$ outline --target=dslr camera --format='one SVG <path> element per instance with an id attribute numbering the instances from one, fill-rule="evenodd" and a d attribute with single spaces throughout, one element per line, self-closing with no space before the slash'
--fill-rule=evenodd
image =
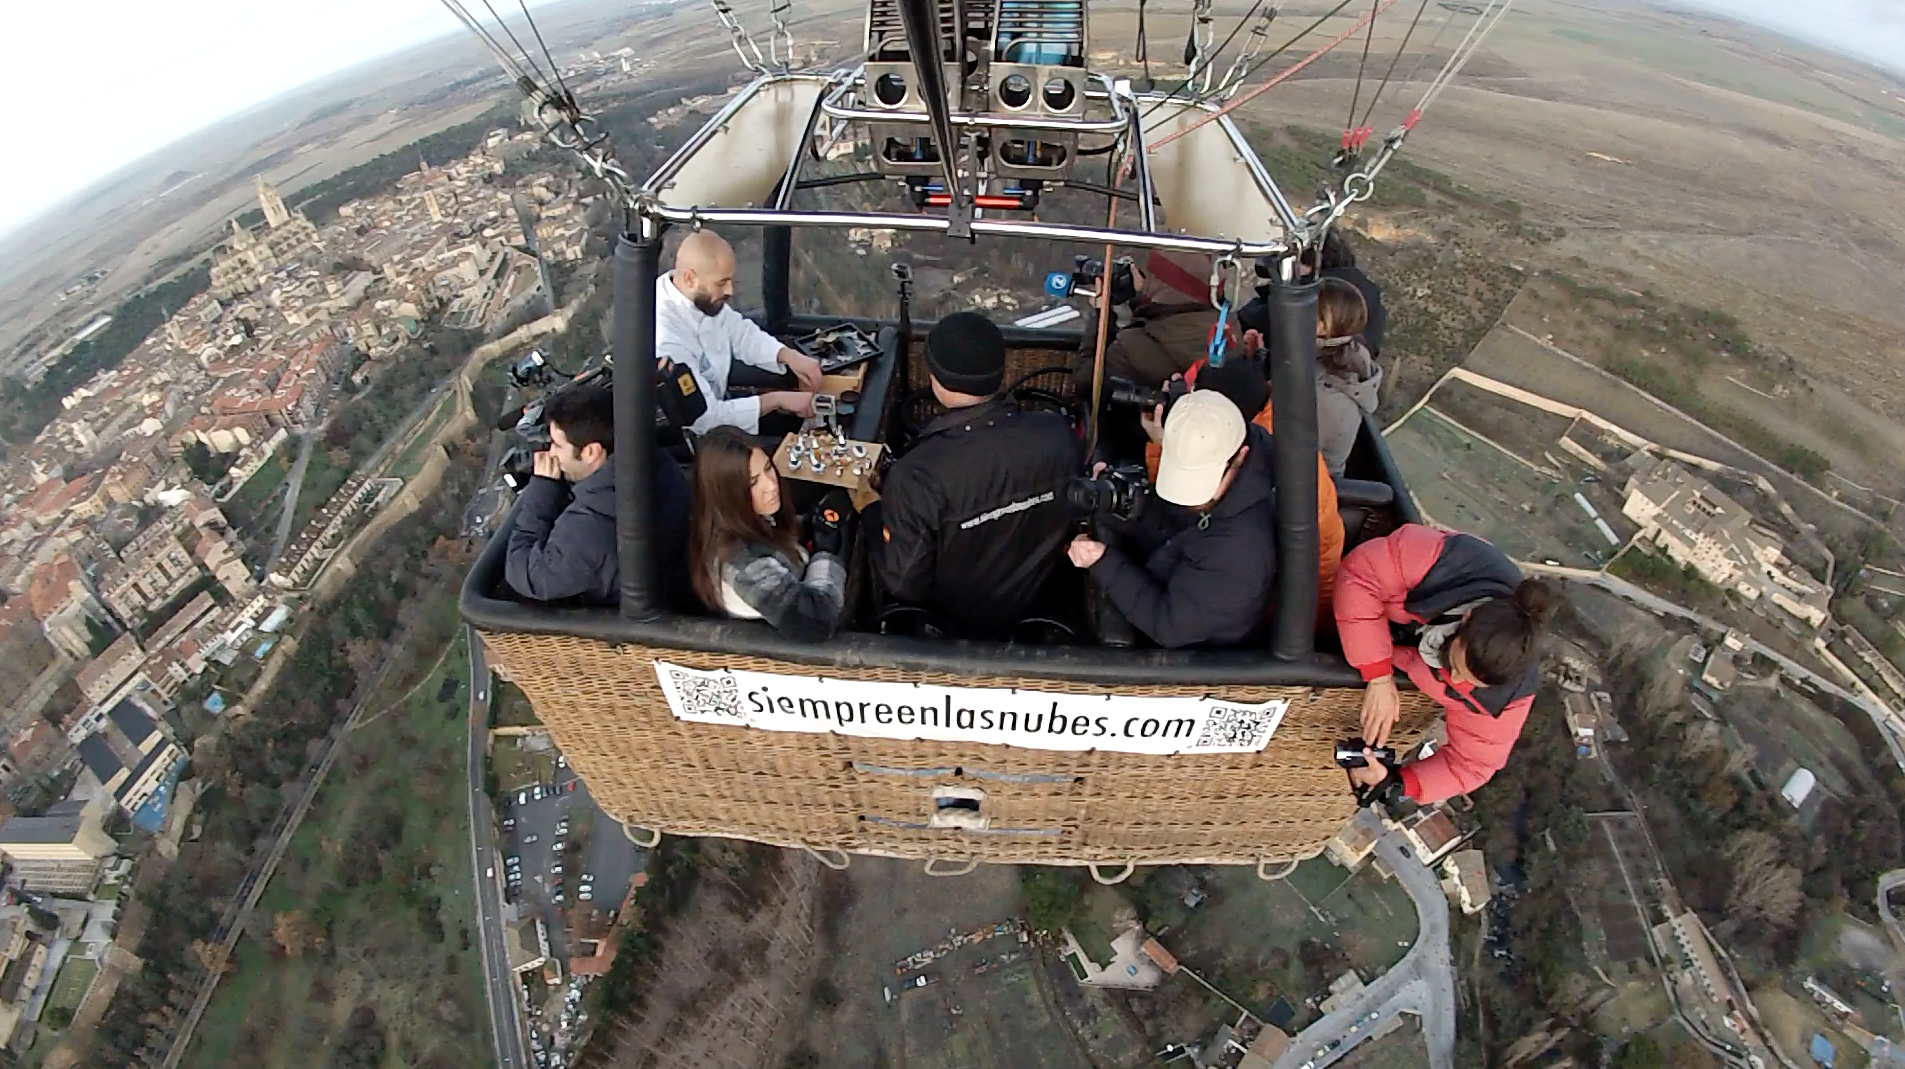
<path id="1" fill-rule="evenodd" d="M 520 491 L 533 475 L 533 454 L 551 448 L 549 425 L 544 413 L 548 399 L 563 390 L 585 385 L 597 384 L 607 387 L 613 386 L 610 367 L 601 367 L 563 384 L 559 389 L 547 390 L 557 379 L 538 351 L 533 351 L 508 369 L 511 382 L 522 389 L 547 391 L 514 413 L 505 413 L 497 429 L 512 431 L 522 442 L 506 451 L 499 464 L 502 481 L 513 491 Z M 508 421 L 512 414 L 517 416 L 512 424 Z"/>
<path id="2" fill-rule="evenodd" d="M 1106 376 L 1104 402 L 1110 408 L 1133 410 L 1148 414 L 1161 404 L 1167 408 L 1178 399 L 1189 392 L 1189 385 L 1181 378 L 1173 378 L 1164 389 L 1147 387 L 1133 380 L 1116 376 Z"/>
<path id="3" fill-rule="evenodd" d="M 1131 519 L 1137 512 L 1152 484 L 1142 463 L 1111 466 L 1095 477 L 1080 477 L 1070 480 L 1065 486 L 1065 500 L 1069 510 L 1081 517 L 1111 516 L 1123 520 Z"/>
<path id="4" fill-rule="evenodd" d="M 1075 295 L 1096 296 L 1106 277 L 1106 264 L 1104 260 L 1082 256 L 1074 257 L 1074 267 L 1070 273 L 1055 272 L 1047 277 L 1047 291 L 1052 297 L 1065 298 Z M 1113 260 L 1110 265 L 1111 304 L 1131 304 L 1137 297 L 1132 258 L 1122 257 Z"/>

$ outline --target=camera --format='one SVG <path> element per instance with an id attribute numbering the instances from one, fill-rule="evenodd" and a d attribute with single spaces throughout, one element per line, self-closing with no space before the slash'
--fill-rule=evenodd
<path id="1" fill-rule="evenodd" d="M 1375 755 L 1379 763 L 1392 768 L 1396 765 L 1397 755 L 1394 747 L 1369 747 L 1365 740 L 1358 736 L 1340 741 L 1335 747 L 1334 759 L 1337 764 L 1345 769 L 1366 767 L 1368 760 L 1364 754 L 1365 749 L 1371 750 Z"/>
<path id="2" fill-rule="evenodd" d="M 1147 387 L 1132 380 L 1115 376 L 1106 376 L 1105 404 L 1111 408 L 1133 409 L 1147 414 L 1160 405 L 1168 407 L 1178 398 L 1189 392 L 1189 385 L 1181 378 L 1172 379 L 1164 389 Z"/>
<path id="3" fill-rule="evenodd" d="M 1065 486 L 1065 499 L 1068 509 L 1077 515 L 1088 517 L 1106 515 L 1127 520 L 1134 516 L 1151 485 L 1146 469 L 1142 464 L 1124 464 L 1107 468 L 1096 477 L 1080 477 L 1070 480 Z"/>
<path id="4" fill-rule="evenodd" d="M 520 390 L 540 389 L 552 383 L 559 372 L 550 365 L 539 349 L 533 349 L 508 367 L 507 376 L 511 385 Z"/>
<path id="5" fill-rule="evenodd" d="M 1088 296 L 1095 296 L 1097 288 L 1105 278 L 1107 264 L 1102 260 L 1080 255 L 1074 258 L 1074 267 L 1070 273 L 1054 272 L 1047 276 L 1046 290 L 1052 297 L 1065 298 L 1081 292 Z M 1132 258 L 1122 257 L 1111 261 L 1111 304 L 1129 304 L 1136 300 L 1137 294 Z"/>
<path id="6" fill-rule="evenodd" d="M 525 446 L 515 446 L 506 451 L 499 463 L 499 469 L 502 481 L 513 491 L 520 492 L 533 475 L 534 450 Z"/>

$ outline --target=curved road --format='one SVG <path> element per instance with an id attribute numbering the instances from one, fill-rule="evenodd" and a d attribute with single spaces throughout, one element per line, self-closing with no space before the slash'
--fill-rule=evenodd
<path id="1" fill-rule="evenodd" d="M 1416 941 L 1402 961 L 1367 986 L 1353 1003 L 1330 1013 L 1297 1035 L 1273 1069 L 1323 1069 L 1345 1056 L 1382 1021 L 1406 1011 L 1419 1015 L 1431 1069 L 1453 1069 L 1456 1013 L 1453 964 L 1449 944 L 1449 918 L 1447 900 L 1434 873 L 1417 860 L 1402 832 L 1391 830 L 1378 841 L 1375 852 L 1409 894 L 1418 914 L 1419 930 Z"/>
<path id="2" fill-rule="evenodd" d="M 502 861 L 495 847 L 491 804 L 483 789 L 490 706 L 491 678 L 480 638 L 465 625 L 470 675 L 467 786 L 477 916 L 491 1029 L 502 1069 L 529 1069 L 531 1062 L 526 1048 L 505 941 L 500 878 L 493 874 Z"/>

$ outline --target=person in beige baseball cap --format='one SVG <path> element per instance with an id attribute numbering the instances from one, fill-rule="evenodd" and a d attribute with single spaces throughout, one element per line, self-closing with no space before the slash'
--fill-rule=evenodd
<path id="1" fill-rule="evenodd" d="M 1249 423 L 1230 399 L 1215 391 L 1197 391 L 1180 398 L 1166 414 L 1154 496 L 1125 524 L 1100 523 L 1109 530 L 1105 542 L 1081 534 L 1067 548 L 1072 564 L 1088 570 L 1106 598 L 1134 627 L 1165 648 L 1246 644 L 1258 632 L 1273 589 L 1276 565 L 1274 485 L 1270 434 Z"/>

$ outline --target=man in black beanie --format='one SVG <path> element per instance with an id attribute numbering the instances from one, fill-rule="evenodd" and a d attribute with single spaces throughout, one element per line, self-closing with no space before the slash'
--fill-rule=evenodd
<path id="1" fill-rule="evenodd" d="M 1007 348 L 998 327 L 977 313 L 961 312 L 942 319 L 926 338 L 926 359 L 935 395 L 948 411 L 930 423 L 886 476 L 882 493 L 882 526 L 874 554 L 874 570 L 889 600 L 927 608 L 962 638 L 1000 639 L 1032 611 L 1035 599 L 1057 563 L 1069 533 L 1063 486 L 1083 469 L 1082 446 L 1067 420 L 1056 413 L 1026 410 L 1001 395 Z"/>

